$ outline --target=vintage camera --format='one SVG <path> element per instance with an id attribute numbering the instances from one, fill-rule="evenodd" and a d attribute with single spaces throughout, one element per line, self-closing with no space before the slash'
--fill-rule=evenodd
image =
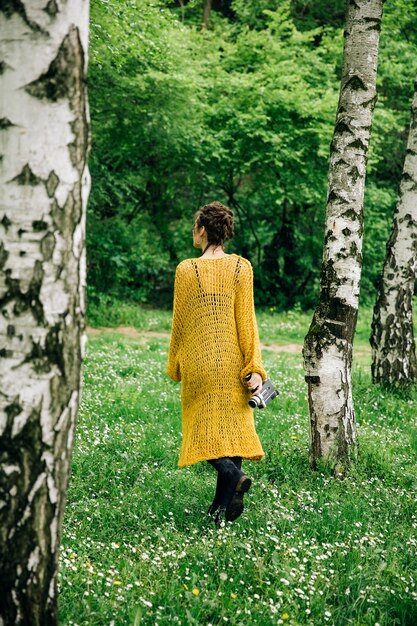
<path id="1" fill-rule="evenodd" d="M 250 398 L 248 403 L 251 408 L 265 408 L 273 399 L 279 395 L 279 391 L 275 389 L 269 378 L 263 382 L 262 389 L 259 393 L 259 391 Z M 245 378 L 245 380 L 249 380 L 252 374 L 250 372 Z"/>

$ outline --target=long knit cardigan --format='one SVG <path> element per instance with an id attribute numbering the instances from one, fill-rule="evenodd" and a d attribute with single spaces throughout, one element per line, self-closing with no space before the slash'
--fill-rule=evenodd
<path id="1" fill-rule="evenodd" d="M 262 364 L 254 305 L 252 267 L 249 261 L 235 253 L 214 259 L 202 258 L 184 260 L 176 267 L 172 329 L 166 374 L 175 381 L 181 381 L 182 421 L 183 438 L 178 465 L 182 467 L 200 461 L 227 456 L 238 456 L 254 460 L 263 459 L 264 453 L 255 429 L 253 411 L 247 404 L 251 393 L 243 383 L 243 379 L 249 372 L 258 372 L 264 381 L 267 376 Z"/>

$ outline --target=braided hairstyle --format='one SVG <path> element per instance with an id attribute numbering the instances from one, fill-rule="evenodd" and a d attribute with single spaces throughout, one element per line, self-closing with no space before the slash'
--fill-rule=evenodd
<path id="1" fill-rule="evenodd" d="M 199 208 L 196 212 L 194 218 L 198 228 L 204 226 L 206 231 L 209 245 L 223 246 L 226 241 L 234 238 L 234 216 L 231 209 L 217 201 L 215 201 Z"/>

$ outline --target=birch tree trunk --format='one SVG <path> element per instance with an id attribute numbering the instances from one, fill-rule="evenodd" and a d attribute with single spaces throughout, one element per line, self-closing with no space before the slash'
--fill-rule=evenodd
<path id="1" fill-rule="evenodd" d="M 70 465 L 75 422 L 79 401 L 85 303 L 85 211 L 89 188 L 86 154 L 88 145 L 88 115 L 85 84 L 87 56 L 88 0 L 0 0 L 0 176 L 1 192 L 0 215 L 0 459 L 0 625 L 24 624 L 31 626 L 57 624 L 56 578 L 62 522 Z"/>
<path id="2" fill-rule="evenodd" d="M 342 473 L 345 466 L 356 452 L 357 433 L 351 386 L 352 343 L 356 325 L 362 260 L 363 204 L 366 164 L 373 110 L 376 100 L 376 81 L 379 38 L 383 0 L 349 0 L 347 7 L 342 78 L 336 121 L 330 152 L 326 217 L 326 228 L 321 276 L 320 299 L 304 344 L 303 352 L 310 413 L 310 465 L 315 468 L 320 457 L 333 464 L 335 474 Z"/>
<path id="3" fill-rule="evenodd" d="M 405 159 L 396 210 L 394 214 L 391 234 L 388 242 L 382 274 L 373 314 L 371 342 L 372 350 L 372 374 L 373 382 L 389 383 L 414 381 L 417 377 L 417 365 L 413 329 L 412 304 L 417 268 L 417 80 L 416 78 L 411 113 L 411 120 Z"/>

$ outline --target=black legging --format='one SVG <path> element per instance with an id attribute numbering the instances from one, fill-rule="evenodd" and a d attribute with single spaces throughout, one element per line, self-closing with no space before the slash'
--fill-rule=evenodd
<path id="1" fill-rule="evenodd" d="M 221 457 L 223 458 L 213 459 L 208 461 L 218 473 L 217 477 L 216 492 L 212 507 L 227 507 L 233 495 L 234 489 L 242 474 L 241 469 L 242 461 L 242 457 Z"/>

